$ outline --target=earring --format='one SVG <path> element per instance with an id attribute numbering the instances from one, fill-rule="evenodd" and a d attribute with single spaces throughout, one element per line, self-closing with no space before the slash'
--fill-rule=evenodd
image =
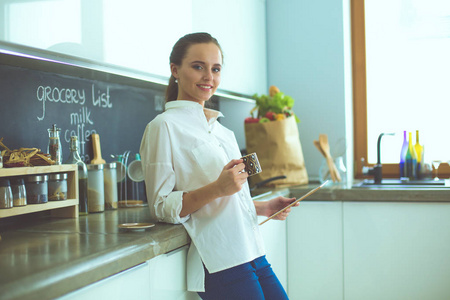
<path id="1" fill-rule="evenodd" d="M 178 83 L 178 79 L 175 79 L 175 83 Z"/>

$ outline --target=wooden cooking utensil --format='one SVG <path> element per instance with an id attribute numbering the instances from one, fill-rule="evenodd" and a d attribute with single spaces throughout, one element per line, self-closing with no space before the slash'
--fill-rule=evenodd
<path id="1" fill-rule="evenodd" d="M 326 155 L 320 145 L 319 141 L 315 140 L 313 142 L 315 146 L 324 157 L 326 158 Z"/>
<path id="2" fill-rule="evenodd" d="M 332 182 L 341 181 L 341 178 L 336 166 L 335 165 L 330 153 L 330 147 L 328 141 L 328 136 L 325 134 L 320 134 L 319 137 L 319 142 L 320 146 L 325 154 L 326 159 L 328 167 L 329 167 L 331 178 L 334 181 Z"/>
<path id="3" fill-rule="evenodd" d="M 93 156 L 94 156 L 90 163 L 93 164 L 105 164 L 106 162 L 102 157 L 101 152 L 100 139 L 98 134 L 93 134 L 91 135 L 93 151 Z"/>
<path id="4" fill-rule="evenodd" d="M 326 157 L 326 155 L 321 147 L 319 142 L 318 140 L 314 140 L 313 142 L 315 146 L 323 156 L 325 159 Z M 325 179 L 330 173 L 330 170 L 328 168 L 328 170 L 324 176 Z"/>

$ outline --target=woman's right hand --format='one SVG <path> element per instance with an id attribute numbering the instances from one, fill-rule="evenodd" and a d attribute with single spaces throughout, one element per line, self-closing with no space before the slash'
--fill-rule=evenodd
<path id="1" fill-rule="evenodd" d="M 233 159 L 224 167 L 219 177 L 216 181 L 218 188 L 223 196 L 228 196 L 234 194 L 242 189 L 242 185 L 246 182 L 248 177 L 248 173 L 244 171 L 245 167 L 242 159 Z"/>

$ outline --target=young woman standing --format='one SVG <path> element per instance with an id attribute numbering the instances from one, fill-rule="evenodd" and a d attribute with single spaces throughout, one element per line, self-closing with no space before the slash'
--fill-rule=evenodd
<path id="1" fill-rule="evenodd" d="M 152 218 L 158 221 L 184 225 L 191 239 L 187 262 L 188 278 L 188 290 L 197 292 L 202 299 L 287 299 L 287 295 L 266 259 L 262 238 L 258 228 L 257 215 L 269 216 L 291 203 L 295 198 L 277 197 L 269 201 L 252 202 L 247 181 L 248 174 L 244 170 L 244 166 L 234 134 L 219 123 L 216 118 L 223 116 L 220 112 L 205 108 L 205 104 L 213 95 L 220 83 L 223 60 L 222 50 L 217 40 L 207 33 L 193 33 L 180 38 L 173 48 L 170 58 L 171 75 L 167 89 L 165 111 L 148 124 L 144 133 L 140 150 L 143 162 L 148 202 Z M 277 218 L 285 220 L 291 209 L 287 210 Z"/>

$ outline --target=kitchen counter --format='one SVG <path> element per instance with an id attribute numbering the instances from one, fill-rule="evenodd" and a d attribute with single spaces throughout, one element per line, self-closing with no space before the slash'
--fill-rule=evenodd
<path id="1" fill-rule="evenodd" d="M 148 207 L 142 208 L 129 208 L 82 216 L 77 219 L 56 219 L 42 218 L 28 221 L 23 217 L 24 224 L 1 224 L 0 235 L 0 299 L 52 299 L 122 271 L 146 261 L 156 256 L 178 248 L 189 243 L 190 240 L 183 226 L 159 223 L 154 227 L 141 231 L 127 231 L 118 228 L 118 224 L 132 222 L 149 222 L 149 217 Z"/>
<path id="2" fill-rule="evenodd" d="M 159 223 L 154 227 L 141 231 L 130 232 L 117 228 L 118 224 L 133 222 L 150 222 L 148 208 L 130 208 L 83 216 L 78 219 L 62 219 L 38 218 L 33 215 L 27 215 L 0 220 L 0 299 L 47 299 L 57 297 L 127 269 L 158 256 L 188 244 L 190 240 L 183 226 Z M 450 202 L 450 189 L 430 189 L 386 190 L 349 188 L 342 186 L 326 186 L 303 201 L 352 201 L 419 202 Z M 308 185 L 279 189 L 262 188 L 256 191 L 254 199 L 259 200 L 269 199 L 277 195 L 287 195 L 288 193 L 297 198 L 319 185 L 313 183 Z"/>
<path id="3" fill-rule="evenodd" d="M 396 188 L 392 189 L 384 188 L 353 188 L 352 185 L 337 184 L 335 185 L 331 184 L 326 186 L 315 193 L 308 197 L 305 201 L 350 201 L 373 202 L 385 202 L 383 201 L 394 202 L 450 202 L 450 188 L 412 188 L 402 189 Z M 292 196 L 298 198 L 310 190 L 318 186 L 318 184 L 313 184 L 291 187 L 290 190 Z"/>

